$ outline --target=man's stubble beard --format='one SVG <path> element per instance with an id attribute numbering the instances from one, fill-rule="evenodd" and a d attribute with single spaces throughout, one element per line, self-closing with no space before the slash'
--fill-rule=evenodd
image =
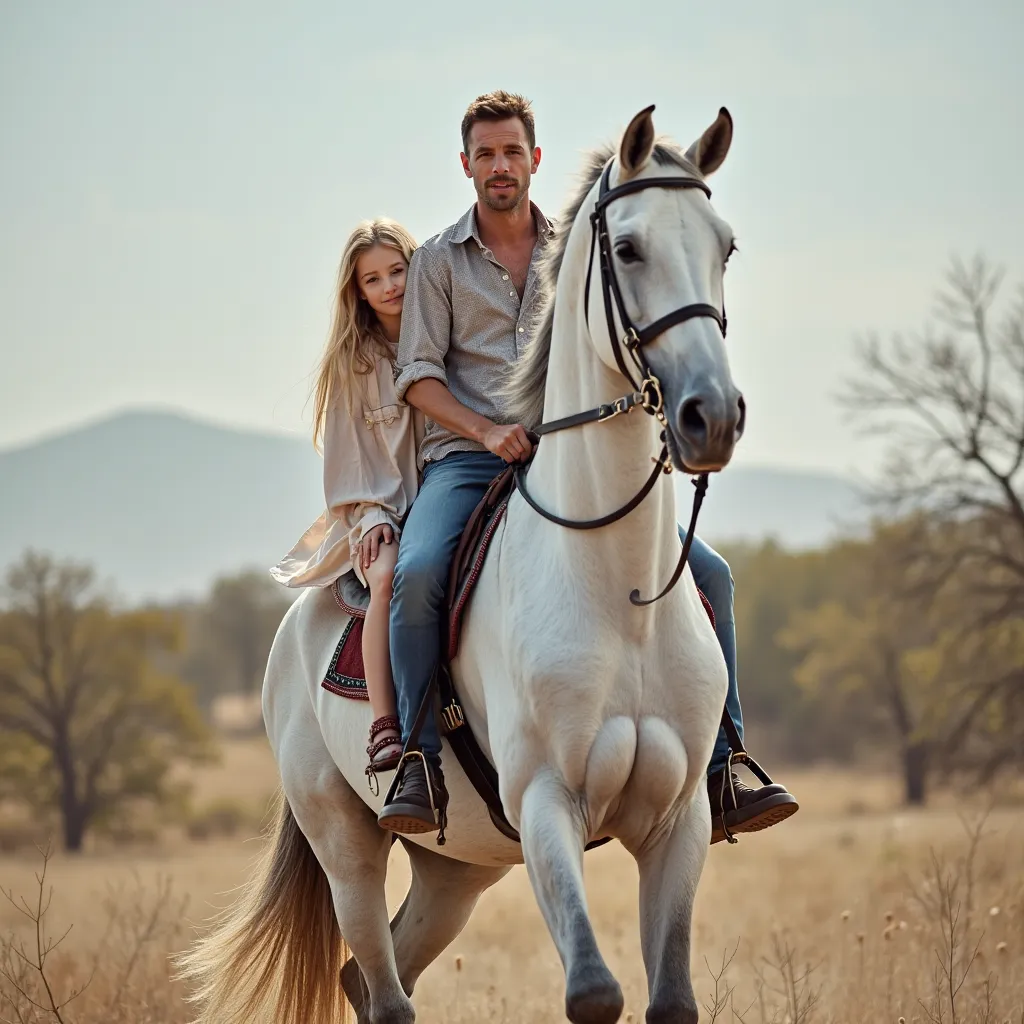
<path id="1" fill-rule="evenodd" d="M 517 181 L 518 188 L 512 196 L 506 197 L 492 195 L 489 191 L 486 182 L 482 187 L 477 189 L 479 199 L 491 210 L 497 212 L 512 212 L 518 209 L 522 202 L 528 198 L 529 181 L 524 184 Z"/>

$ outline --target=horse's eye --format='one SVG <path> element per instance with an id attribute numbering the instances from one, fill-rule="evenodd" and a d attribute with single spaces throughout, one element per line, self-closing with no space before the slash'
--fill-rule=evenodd
<path id="1" fill-rule="evenodd" d="M 627 239 L 622 239 L 615 243 L 615 253 L 623 263 L 632 263 L 639 262 L 641 258 L 631 241 Z"/>

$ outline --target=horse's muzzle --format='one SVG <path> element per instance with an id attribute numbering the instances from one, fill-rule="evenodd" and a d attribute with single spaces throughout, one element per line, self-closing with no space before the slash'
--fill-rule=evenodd
<path id="1" fill-rule="evenodd" d="M 713 472 L 723 469 L 729 462 L 745 427 L 746 407 L 742 394 L 730 384 L 724 389 L 717 385 L 707 384 L 691 391 L 681 399 L 669 419 L 676 444 L 674 453 L 682 463 L 677 468 L 697 472 Z"/>

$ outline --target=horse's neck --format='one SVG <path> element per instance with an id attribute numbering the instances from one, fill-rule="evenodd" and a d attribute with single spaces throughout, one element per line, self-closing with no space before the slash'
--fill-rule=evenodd
<path id="1" fill-rule="evenodd" d="M 544 507 L 567 519 L 582 520 L 600 517 L 624 505 L 641 490 L 654 468 L 652 460 L 661 451 L 661 426 L 655 418 L 636 408 L 632 413 L 544 436 L 528 477 L 531 492 Z M 679 546 L 676 531 L 675 500 L 670 476 L 664 475 L 640 506 L 613 525 L 585 533 L 575 532 L 575 536 L 601 548 L 600 561 L 604 571 L 614 575 L 618 566 L 632 581 L 631 586 L 664 579 L 674 566 Z M 586 328 L 576 303 L 561 302 L 556 305 L 543 418 L 548 421 L 602 405 L 632 390 L 632 384 L 600 362 L 584 332 Z"/>

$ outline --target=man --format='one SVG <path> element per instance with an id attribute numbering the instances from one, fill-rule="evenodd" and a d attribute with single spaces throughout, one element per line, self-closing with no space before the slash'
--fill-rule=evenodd
<path id="1" fill-rule="evenodd" d="M 398 354 L 397 394 L 426 415 L 427 429 L 421 451 L 424 462 L 423 484 L 403 528 L 391 605 L 391 654 L 404 740 L 408 738 L 438 656 L 440 631 L 449 565 L 466 522 L 491 481 L 507 464 L 528 459 L 533 449 L 523 425 L 509 422 L 495 383 L 495 366 L 517 360 L 540 295 L 536 266 L 552 227 L 529 198 L 530 181 L 541 161 L 530 103 L 521 96 L 500 91 L 476 98 L 462 119 L 462 164 L 477 193 L 477 201 L 458 222 L 425 243 L 414 255 L 408 273 Z M 409 761 L 393 800 L 379 812 L 381 826 L 397 832 L 436 831 L 430 793 L 439 807 L 448 803 L 440 763 L 441 743 L 434 715 L 428 715 L 419 737 L 424 759 Z M 739 730 L 743 730 L 737 686 L 732 580 L 727 562 L 696 538 L 690 553 L 691 570 L 716 612 L 716 630 L 729 668 L 728 712 Z M 708 778 L 714 816 L 720 821 L 724 800 L 725 822 L 731 831 L 750 831 L 774 823 L 768 811 L 778 804 L 784 786 L 750 790 L 733 775 L 731 787 L 725 777 L 729 745 L 723 731 L 717 741 Z M 724 836 L 719 826 L 713 841 Z"/>

